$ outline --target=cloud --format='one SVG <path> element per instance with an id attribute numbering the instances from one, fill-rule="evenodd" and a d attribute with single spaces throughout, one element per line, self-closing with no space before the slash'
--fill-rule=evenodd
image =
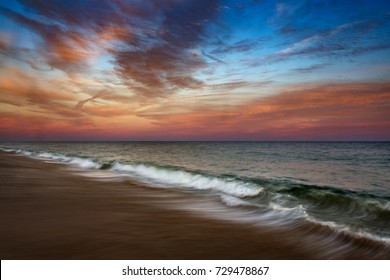
<path id="1" fill-rule="evenodd" d="M 51 115 L 52 117 L 77 118 L 81 118 L 84 116 L 70 106 L 75 100 L 75 96 L 63 89 L 60 91 L 54 89 L 46 82 L 37 81 L 36 77 L 18 68 L 9 66 L 5 66 L 0 71 L 0 91 L 2 94 L 0 97 L 0 103 L 11 105 L 20 107 L 17 109 L 34 114 L 37 114 Z"/>
<path id="2" fill-rule="evenodd" d="M 93 139 L 89 137 L 100 134 L 104 135 L 104 130 L 95 126 L 89 119 L 78 119 L 77 122 L 72 122 L 62 119 L 44 116 L 37 114 L 33 115 L 20 112 L 0 112 L 0 138 L 4 141 L 27 140 L 25 139 L 34 140 L 57 140 L 70 139 L 68 140 L 76 139 Z"/>
<path id="3" fill-rule="evenodd" d="M 79 133 L 82 126 L 94 135 L 105 132 L 132 131 L 146 136 L 171 135 L 179 134 L 183 137 L 205 135 L 230 139 L 236 135 L 246 137 L 311 135 L 340 130 L 342 121 L 344 130 L 356 135 L 359 127 L 386 127 L 388 120 L 388 99 L 386 83 L 362 82 L 366 79 L 386 79 L 385 53 L 390 47 L 387 38 L 389 28 L 386 7 L 360 3 L 356 10 L 350 8 L 356 5 L 347 1 L 257 1 L 227 2 L 215 0 L 100 0 L 71 0 L 67 1 L 17 0 L 23 6 L 4 3 L 0 9 L 1 20 L 6 23 L 0 33 L 0 94 L 1 111 L 20 111 L 20 121 L 28 121 L 28 115 L 37 127 L 71 130 L 72 125 Z M 309 80 L 318 79 L 317 83 L 301 87 L 302 80 L 294 81 L 287 73 L 307 73 L 317 71 Z M 331 83 L 320 82 L 334 75 L 360 79 L 361 83 Z M 331 74 L 323 68 L 331 64 Z M 291 88 L 279 90 L 286 84 L 291 84 Z M 45 125 L 45 121 L 54 122 L 53 126 Z M 266 65 L 265 70 L 253 67 Z"/>
<path id="4" fill-rule="evenodd" d="M 179 89 L 191 88 L 192 89 L 197 88 L 203 83 L 194 78 L 193 74 L 200 69 L 206 66 L 205 60 L 193 49 L 198 47 L 204 38 L 205 25 L 216 15 L 219 1 L 188 1 L 174 2 L 162 8 L 159 15 L 162 19 L 159 25 L 155 27 L 155 33 L 151 35 L 153 39 L 147 39 L 141 40 L 135 43 L 128 43 L 132 48 L 114 52 L 116 63 L 116 68 L 123 79 L 133 90 L 147 97 L 160 96 Z M 149 23 L 152 27 L 155 23 Z"/>
<path id="5" fill-rule="evenodd" d="M 6 32 L 0 32 L 0 55 L 8 59 L 10 58 L 18 61 L 30 63 L 31 59 L 34 55 L 34 54 L 31 49 L 30 49 L 23 47 L 17 47 L 13 44 L 14 38 L 13 39 L 13 34 Z M 6 62 L 2 60 L 0 62 L 0 66 Z"/>
<path id="6" fill-rule="evenodd" d="M 81 109 L 86 103 L 94 100 L 101 97 L 109 92 L 106 90 L 101 90 L 101 91 L 92 97 L 89 98 L 78 102 L 75 108 L 77 109 Z"/>
<path id="7" fill-rule="evenodd" d="M 356 46 L 356 40 L 364 40 L 366 33 L 370 32 L 380 25 L 379 21 L 360 21 L 347 24 L 343 24 L 331 29 L 316 32 L 314 35 L 308 36 L 293 43 L 281 50 L 269 55 L 259 58 L 243 60 L 245 62 L 250 66 L 255 67 L 260 65 L 277 63 L 300 56 L 326 58 L 342 58 L 360 55 L 366 52 L 369 52 L 386 49 L 390 46 L 386 43 L 381 43 L 369 42 L 369 45 L 365 42 Z M 359 36 L 356 36 L 355 32 L 359 32 Z"/>
<path id="8" fill-rule="evenodd" d="M 44 56 L 46 61 L 49 66 L 66 71 L 70 71 L 74 67 L 81 68 L 88 59 L 91 54 L 87 49 L 88 44 L 84 38 L 84 35 L 78 31 L 70 30 L 57 24 L 41 22 L 27 17 L 21 14 L 16 13 L 11 10 L 4 8 L 0 8 L 0 12 L 18 23 L 34 32 L 42 38 L 43 42 L 41 46 L 41 55 Z"/>
<path id="9" fill-rule="evenodd" d="M 355 48 L 351 51 L 351 55 L 361 55 L 366 53 L 370 53 L 376 51 L 380 51 L 388 49 L 390 49 L 390 43 L 379 43 L 379 44 L 367 46 L 361 47 L 357 47 Z"/>
<path id="10" fill-rule="evenodd" d="M 290 6 L 284 3 L 277 3 L 276 6 L 276 13 L 277 17 L 284 17 L 289 16 L 292 12 L 293 14 L 294 9 Z"/>
<path id="11" fill-rule="evenodd" d="M 390 109 L 390 83 L 351 83 L 349 84 L 316 84 L 283 90 L 277 95 L 260 98 L 239 106 L 210 108 L 200 107 L 195 110 L 181 114 L 143 111 L 140 116 L 153 119 L 161 131 L 179 131 L 181 137 L 191 137 L 191 135 L 200 133 L 206 137 L 221 139 L 242 139 L 275 140 L 279 139 L 292 140 L 334 139 L 365 140 L 380 137 L 390 140 L 390 117 L 388 113 Z"/>
<path id="12" fill-rule="evenodd" d="M 202 55 L 204 55 L 206 57 L 219 63 L 225 64 L 226 63 L 222 60 L 214 56 L 207 53 L 202 50 Z"/>
<path id="13" fill-rule="evenodd" d="M 258 47 L 259 45 L 263 40 L 259 38 L 257 39 L 244 39 L 234 43 L 230 45 L 224 44 L 226 43 L 219 42 L 220 44 L 217 48 L 211 51 L 210 53 L 214 55 L 224 55 L 229 54 L 234 52 L 238 52 L 241 53 L 250 51 Z"/>
<path id="14" fill-rule="evenodd" d="M 225 82 L 226 83 L 211 84 L 207 85 L 207 89 L 210 90 L 214 90 L 218 92 L 223 92 L 228 93 L 234 90 L 238 89 L 242 89 L 247 90 L 250 88 L 261 88 L 261 87 L 269 84 L 273 82 L 270 80 L 261 81 L 255 82 L 251 81 L 239 80 L 235 80 L 237 81 Z"/>
<path id="15" fill-rule="evenodd" d="M 177 50 L 177 48 L 166 44 L 164 47 L 154 47 L 148 50 L 126 51 L 116 53 L 116 68 L 123 81 L 134 91 L 146 97 L 151 97 L 162 96 L 181 88 L 196 88 L 200 86 L 202 82 L 192 77 L 192 73 L 201 68 L 205 65 L 199 56 L 193 54 L 186 50 Z"/>
<path id="16" fill-rule="evenodd" d="M 0 32 L 0 54 L 7 55 L 8 55 L 13 53 L 12 49 L 11 40 L 11 35 L 4 32 Z"/>
<path id="17" fill-rule="evenodd" d="M 297 68 L 292 69 L 292 71 L 301 73 L 305 73 L 316 72 L 314 71 L 319 70 L 325 68 L 325 67 L 331 65 L 328 63 L 323 63 L 319 64 L 315 64 L 307 67 L 303 67 Z"/>
<path id="18" fill-rule="evenodd" d="M 206 66 L 204 59 L 194 50 L 200 47 L 206 37 L 205 28 L 216 16 L 219 10 L 219 0 L 180 0 L 160 1 L 156 0 L 146 1 L 98 1 L 87 0 L 77 1 L 73 0 L 64 2 L 59 0 L 48 1 L 39 1 L 19 0 L 30 13 L 28 17 L 24 15 L 2 7 L 0 12 L 16 22 L 38 34 L 43 40 L 42 46 L 44 50 L 42 54 L 50 67 L 59 69 L 66 72 L 83 71 L 87 66 L 92 57 L 97 56 L 102 53 L 110 54 L 117 74 L 133 93 L 146 98 L 157 97 L 174 92 L 180 89 L 197 88 L 203 83 L 193 76 L 198 70 Z"/>
<path id="19" fill-rule="evenodd" d="M 279 32 L 283 35 L 289 34 L 293 34 L 297 32 L 297 28 L 291 25 L 291 24 L 287 24 L 285 25 L 279 29 Z"/>

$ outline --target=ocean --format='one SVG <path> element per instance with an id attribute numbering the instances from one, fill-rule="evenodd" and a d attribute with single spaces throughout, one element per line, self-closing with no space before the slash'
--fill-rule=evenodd
<path id="1" fill-rule="evenodd" d="M 329 245 L 336 239 L 352 239 L 367 242 L 379 242 L 380 246 L 390 247 L 390 142 L 23 142 L 19 143 L 0 143 L 2 151 L 14 152 L 45 161 L 63 163 L 70 168 L 70 172 L 76 171 L 95 180 L 120 180 L 127 179 L 138 182 L 148 188 L 162 188 L 193 195 L 194 199 L 183 201 L 168 200 L 165 205 L 187 211 L 214 219 L 219 219 L 261 227 L 267 226 L 290 229 L 306 227 L 323 233 L 321 241 Z"/>

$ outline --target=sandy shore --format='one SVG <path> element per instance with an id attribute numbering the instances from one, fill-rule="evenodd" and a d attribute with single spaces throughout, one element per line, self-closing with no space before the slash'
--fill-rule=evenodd
<path id="1" fill-rule="evenodd" d="M 146 188 L 133 183 L 125 182 L 94 181 L 84 176 L 73 174 L 62 165 L 43 162 L 18 155 L 0 152 L 0 259 L 310 259 L 319 257 L 310 250 L 306 249 L 296 239 L 288 238 L 289 233 L 267 229 L 262 230 L 248 226 L 199 217 L 188 212 L 166 208 L 160 202 L 170 191 Z M 187 196 L 178 192 L 177 196 Z M 352 259 L 360 257 L 351 255 Z"/>

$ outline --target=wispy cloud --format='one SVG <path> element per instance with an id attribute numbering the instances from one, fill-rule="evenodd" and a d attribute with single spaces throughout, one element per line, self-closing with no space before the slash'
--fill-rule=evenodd
<path id="1" fill-rule="evenodd" d="M 304 73 L 309 73 L 314 72 L 318 70 L 320 70 L 331 64 L 327 63 L 323 63 L 321 64 L 315 64 L 310 66 L 297 68 L 291 69 L 295 72 Z"/>
<path id="2" fill-rule="evenodd" d="M 355 83 L 353 84 L 320 84 L 282 90 L 279 95 L 252 100 L 250 103 L 228 109 L 204 108 L 183 114 L 142 112 L 141 116 L 154 119 L 160 128 L 169 131 L 180 131 L 181 137 L 188 137 L 199 131 L 210 137 L 214 135 L 221 135 L 221 139 L 237 139 L 237 134 L 244 139 L 286 139 L 295 140 L 324 138 L 324 135 L 328 135 L 330 139 L 369 139 L 377 137 L 390 137 L 389 131 L 390 125 L 389 105 L 390 95 L 390 83 Z M 382 131 L 378 130 L 374 136 L 372 129 L 366 132 L 361 131 L 370 127 L 381 127 Z"/>
<path id="3" fill-rule="evenodd" d="M 247 39 L 239 40 L 239 41 L 232 44 L 226 44 L 222 42 L 220 42 L 219 46 L 211 51 L 211 54 L 218 55 L 228 55 L 231 53 L 237 52 L 241 53 L 250 51 L 255 49 L 259 47 L 259 45 L 265 40 L 260 38 L 255 38 L 257 39 Z"/>
<path id="4" fill-rule="evenodd" d="M 101 97 L 109 92 L 107 91 L 109 90 L 101 90 L 101 91 L 92 97 L 89 98 L 78 102 L 75 108 L 77 109 L 81 109 L 86 103 L 94 100 Z"/>
<path id="5" fill-rule="evenodd" d="M 317 32 L 315 34 L 299 40 L 285 48 L 272 54 L 262 57 L 248 60 L 248 65 L 255 66 L 266 64 L 276 63 L 301 56 L 312 57 L 318 56 L 322 58 L 332 58 L 336 57 L 344 58 L 359 55 L 365 52 L 380 50 L 388 48 L 389 43 L 382 43 L 378 45 L 373 45 L 362 47 L 360 43 L 357 47 L 353 42 L 357 39 L 355 32 L 360 33 L 360 40 L 363 40 L 364 36 L 375 28 L 380 25 L 378 21 L 362 21 L 339 25 L 333 29 Z"/>

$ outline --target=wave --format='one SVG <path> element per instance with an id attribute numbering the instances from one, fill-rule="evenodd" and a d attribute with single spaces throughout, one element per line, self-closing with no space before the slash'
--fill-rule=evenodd
<path id="1" fill-rule="evenodd" d="M 260 219 L 266 217 L 282 223 L 297 223 L 297 220 L 304 221 L 331 228 L 338 232 L 354 234 L 358 236 L 366 236 L 367 238 L 390 242 L 390 196 L 342 189 L 327 186 L 307 185 L 288 180 L 280 180 L 265 178 L 245 178 L 228 175 L 211 174 L 201 171 L 188 170 L 182 167 L 168 166 L 162 166 L 150 163 L 100 162 L 95 159 L 81 157 L 52 152 L 42 151 L 37 152 L 18 149 L 8 149 L 2 148 L 3 151 L 20 153 L 27 156 L 47 161 L 60 162 L 85 169 L 104 170 L 126 176 L 146 184 L 157 187 L 206 192 L 210 192 L 219 197 L 221 202 L 229 208 L 251 208 L 251 214 L 258 215 Z"/>
<path id="2" fill-rule="evenodd" d="M 55 161 L 63 163 L 65 163 L 78 167 L 88 169 L 99 169 L 102 165 L 91 159 L 87 158 L 83 158 L 76 156 L 70 156 L 59 153 L 49 152 L 38 152 L 19 149 L 7 149 L 1 148 L 1 150 L 8 152 L 20 153 L 26 156 L 31 157 L 42 160 Z"/>
<path id="3" fill-rule="evenodd" d="M 286 197 L 294 198 L 305 204 L 310 204 L 312 209 L 321 209 L 321 211 L 326 209 L 337 210 L 341 212 L 352 212 L 356 215 L 360 211 L 364 211 L 374 213 L 379 216 L 384 215 L 390 215 L 390 197 L 386 195 L 374 194 L 363 191 L 356 191 L 341 189 L 333 187 L 320 186 L 292 183 L 288 183 L 284 181 L 278 184 L 283 184 L 283 188 L 276 188 L 276 190 L 281 196 Z"/>
<path id="4" fill-rule="evenodd" d="M 153 183 L 162 186 L 199 190 L 214 190 L 237 197 L 247 197 L 259 195 L 264 189 L 254 184 L 240 181 L 235 179 L 225 178 L 221 178 L 204 174 L 190 172 L 185 170 L 176 170 L 153 165 L 139 164 L 132 164 L 114 163 L 111 170 L 119 172 L 123 172 L 129 175 L 132 175 L 148 183 Z"/>

